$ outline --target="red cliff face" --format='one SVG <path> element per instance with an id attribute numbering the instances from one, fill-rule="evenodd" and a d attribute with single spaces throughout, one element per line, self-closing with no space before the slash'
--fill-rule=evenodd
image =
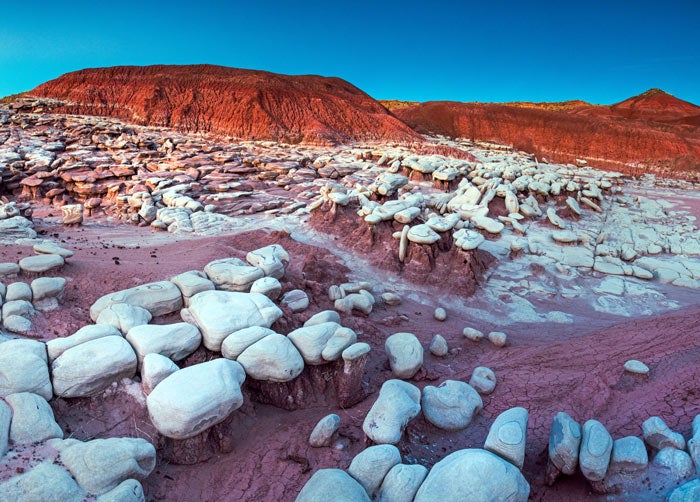
<path id="1" fill-rule="evenodd" d="M 584 159 L 593 165 L 636 174 L 646 171 L 697 176 L 700 171 L 700 108 L 658 90 L 653 90 L 611 106 L 600 106 L 579 102 L 571 102 L 560 105 L 524 103 L 492 104 L 444 102 L 429 102 L 409 107 L 393 109 L 396 115 L 419 132 L 505 143 L 555 161 L 571 163 L 576 159 Z"/>
<path id="2" fill-rule="evenodd" d="M 294 143 L 333 143 L 370 140 L 407 142 L 420 141 L 421 137 L 390 113 L 374 99 L 344 80 L 317 76 L 288 76 L 265 72 L 206 65 L 172 66 L 159 65 L 143 67 L 120 67 L 88 69 L 70 73 L 41 85 L 28 94 L 65 101 L 58 112 L 116 117 L 138 124 L 171 127 L 189 132 L 212 132 L 244 139 L 273 140 Z"/>

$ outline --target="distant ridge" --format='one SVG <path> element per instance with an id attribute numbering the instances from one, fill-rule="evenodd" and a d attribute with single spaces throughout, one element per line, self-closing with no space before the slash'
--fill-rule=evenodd
<path id="1" fill-rule="evenodd" d="M 210 132 L 247 139 L 328 144 L 372 140 L 404 142 L 419 141 L 423 139 L 367 94 L 342 79 L 309 75 L 294 76 L 208 65 L 193 65 L 175 66 L 158 65 L 139 67 L 133 66 L 87 69 L 65 74 L 30 91 L 28 95 L 58 99 L 66 102 L 59 110 L 68 113 L 116 117 L 139 124 L 171 127 L 189 132 Z"/>

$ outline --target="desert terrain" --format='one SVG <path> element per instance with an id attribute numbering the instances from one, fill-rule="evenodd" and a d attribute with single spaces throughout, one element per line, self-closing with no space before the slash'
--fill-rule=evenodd
<path id="1" fill-rule="evenodd" d="M 700 500 L 700 260 L 699 107 L 656 91 L 606 107 L 579 102 L 567 104 L 380 103 L 345 81 L 312 76 L 295 77 L 204 65 L 197 67 L 120 67 L 71 73 L 0 103 L 0 296 L 0 501 L 33 500 L 384 500 Z"/>

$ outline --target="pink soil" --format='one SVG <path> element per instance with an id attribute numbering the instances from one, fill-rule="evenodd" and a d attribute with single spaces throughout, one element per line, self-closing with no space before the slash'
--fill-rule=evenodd
<path id="1" fill-rule="evenodd" d="M 530 483 L 532 500 L 576 500 L 593 497 L 587 484 L 579 476 L 560 481 L 551 488 L 543 485 L 549 424 L 556 412 L 564 411 L 580 422 L 594 417 L 606 425 L 614 438 L 641 433 L 641 422 L 656 414 L 687 437 L 693 416 L 700 412 L 700 393 L 695 382 L 700 381 L 700 305 L 658 317 L 634 320 L 619 325 L 562 327 L 554 323 L 508 327 L 509 345 L 499 350 L 486 341 L 475 343 L 461 336 L 463 326 L 496 329 L 460 312 L 449 311 L 444 323 L 432 319 L 437 295 L 445 292 L 438 289 L 419 303 L 408 300 L 396 307 L 377 306 L 369 317 L 343 316 L 342 323 L 356 330 L 359 339 L 372 345 L 366 376 L 370 397 L 350 409 L 336 409 L 331 399 L 291 412 L 249 401 L 235 415 L 230 428 L 235 446 L 233 453 L 218 455 L 205 463 L 181 467 L 160 460 L 154 473 L 143 483 L 148 500 L 294 500 L 304 483 L 319 468 L 347 468 L 353 456 L 366 447 L 361 424 L 382 383 L 391 377 L 383 349 L 385 337 L 400 330 L 415 333 L 426 348 L 435 333 L 443 334 L 452 350 L 445 358 L 434 357 L 426 350 L 424 368 L 413 382 L 420 387 L 436 385 L 446 379 L 468 380 L 475 366 L 488 366 L 496 372 L 498 383 L 494 394 L 484 397 L 484 410 L 465 431 L 447 432 L 437 429 L 419 417 L 410 423 L 400 447 L 405 462 L 419 462 L 429 467 L 455 449 L 481 447 L 495 415 L 512 406 L 525 406 L 530 413 L 524 474 Z M 62 308 L 34 318 L 34 336 L 44 339 L 67 335 L 89 322 L 88 307 L 103 294 L 150 281 L 166 279 L 185 270 L 200 269 L 210 260 L 230 256 L 243 256 L 246 251 L 273 242 L 281 242 L 293 258 L 283 288 L 307 288 L 313 301 L 307 312 L 287 318 L 286 325 L 291 329 L 315 312 L 332 307 L 326 293 L 328 286 L 346 281 L 348 272 L 329 251 L 297 243 L 284 234 L 256 231 L 238 235 L 172 242 L 172 236 L 130 227 L 88 226 L 76 229 L 44 228 L 77 252 L 59 274 L 70 279 Z M 66 432 L 79 439 L 126 435 L 151 439 L 155 433 L 143 404 L 126 393 L 113 390 L 95 399 L 55 400 L 57 419 Z M 307 439 L 316 422 L 328 413 L 338 413 L 343 423 L 334 448 L 310 448 Z M 622 365 L 630 358 L 643 360 L 652 368 L 648 378 L 623 373 Z M 30 254 L 32 249 L 6 245 L 0 252 L 0 261 L 12 261 Z M 118 247 L 116 243 L 141 243 L 139 248 Z"/>

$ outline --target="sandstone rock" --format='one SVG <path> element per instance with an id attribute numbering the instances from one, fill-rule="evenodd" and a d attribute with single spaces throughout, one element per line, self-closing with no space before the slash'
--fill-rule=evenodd
<path id="1" fill-rule="evenodd" d="M 687 443 L 688 452 L 691 456 L 696 467 L 696 469 L 700 474 L 700 414 L 695 416 L 695 417 L 692 423 L 692 435 L 691 439 Z"/>
<path id="2" fill-rule="evenodd" d="M 37 254 L 54 254 L 62 256 L 65 259 L 72 257 L 74 254 L 74 252 L 68 249 L 62 247 L 56 244 L 48 242 L 34 244 L 33 249 Z"/>
<path id="3" fill-rule="evenodd" d="M 6 302 L 2 306 L 2 317 L 4 321 L 10 316 L 16 316 L 29 317 L 34 315 L 35 311 L 31 303 L 25 300 L 15 300 Z"/>
<path id="4" fill-rule="evenodd" d="M 357 341 L 357 334 L 352 330 L 345 327 L 338 328 L 327 342 L 321 354 L 322 358 L 326 361 L 331 362 L 339 359 L 344 350 L 349 347 Z"/>
<path id="5" fill-rule="evenodd" d="M 480 233 L 476 231 L 462 228 L 454 233 L 453 237 L 455 245 L 465 251 L 477 249 L 485 240 L 484 236 Z"/>
<path id="6" fill-rule="evenodd" d="M 581 471 L 586 478 L 591 481 L 600 481 L 604 479 L 609 466 L 612 449 L 613 441 L 609 433 L 601 423 L 595 420 L 588 420 L 583 426 L 581 447 L 580 448 L 579 462 Z"/>
<path id="7" fill-rule="evenodd" d="M 364 488 L 354 479 L 344 471 L 337 469 L 321 469 L 314 473 L 314 474 L 304 486 L 297 497 L 295 502 L 320 502 L 335 501 L 358 502 L 369 502 L 370 500 Z"/>
<path id="8" fill-rule="evenodd" d="M 46 342 L 46 347 L 48 354 L 48 363 L 52 362 L 67 350 L 81 344 L 98 338 L 102 338 L 108 336 L 121 336 L 120 331 L 113 326 L 106 324 L 97 324 L 93 325 L 88 325 L 81 328 L 71 335 L 66 337 L 53 339 Z"/>
<path id="9" fill-rule="evenodd" d="M 243 402 L 240 386 L 245 379 L 245 371 L 239 363 L 225 359 L 216 359 L 203 363 L 194 365 L 175 372 L 159 383 L 147 398 L 147 406 L 151 420 L 160 433 L 173 439 L 186 439 L 194 436 L 225 419 L 232 412 L 241 406 Z"/>
<path id="10" fill-rule="evenodd" d="M 399 442 L 407 423 L 420 412 L 420 402 L 421 392 L 417 387 L 401 380 L 388 380 L 382 386 L 378 397 L 368 413 L 363 423 L 363 431 L 373 442 L 381 444 L 395 444 Z"/>
<path id="11" fill-rule="evenodd" d="M 448 352 L 448 346 L 446 341 L 442 335 L 436 334 L 433 338 L 430 344 L 429 349 L 432 354 L 438 357 L 444 357 Z"/>
<path id="12" fill-rule="evenodd" d="M 0 399 L 0 460 L 8 450 L 8 446 L 12 415 L 12 410 L 8 404 L 4 400 Z"/>
<path id="13" fill-rule="evenodd" d="M 285 336 L 277 333 L 273 333 L 259 340 L 247 348 L 238 356 L 237 360 L 243 367 L 247 375 L 254 379 L 275 382 L 286 382 L 294 379 L 303 371 L 304 363 L 302 356 L 291 341 Z"/>
<path id="14" fill-rule="evenodd" d="M 145 395 L 150 394 L 155 387 L 163 380 L 180 369 L 172 360 L 167 357 L 157 353 L 148 353 L 143 359 L 141 367 L 141 385 Z"/>
<path id="15" fill-rule="evenodd" d="M 474 328 L 468 327 L 467 327 L 463 329 L 463 336 L 473 341 L 477 342 L 484 338 L 484 333 Z"/>
<path id="16" fill-rule="evenodd" d="M 97 324 L 107 325 L 117 329 L 123 334 L 128 333 L 133 327 L 148 324 L 152 318 L 151 313 L 144 308 L 127 304 L 113 304 L 101 311 L 96 320 Z"/>
<path id="17" fill-rule="evenodd" d="M 113 382 L 136 375 L 137 357 L 132 348 L 126 340 L 120 336 L 107 336 L 86 342 L 66 350 L 51 363 L 54 395 L 61 397 L 90 397 L 104 390 Z"/>
<path id="18" fill-rule="evenodd" d="M 655 456 L 652 462 L 654 465 L 660 467 L 676 482 L 689 478 L 695 471 L 692 460 L 687 452 L 669 446 L 661 449 Z"/>
<path id="19" fill-rule="evenodd" d="M 235 292 L 244 292 L 249 291 L 254 281 L 258 280 L 265 275 L 262 269 L 249 265 L 237 258 L 226 258 L 213 261 L 205 266 L 204 271 L 212 282 L 221 290 Z"/>
<path id="20" fill-rule="evenodd" d="M 259 326 L 252 326 L 235 332 L 225 338 L 221 346 L 221 350 L 223 357 L 234 360 L 245 350 L 252 345 L 267 336 L 276 333 L 272 329 Z"/>
<path id="21" fill-rule="evenodd" d="M 98 502 L 145 502 L 145 498 L 142 486 L 140 482 L 134 479 L 127 479 L 121 483 L 116 487 L 100 496 L 95 500 Z"/>
<path id="22" fill-rule="evenodd" d="M 296 313 L 304 311 L 309 305 L 309 299 L 307 294 L 302 290 L 297 289 L 288 292 L 284 294 L 280 302 L 282 306 L 286 306 L 292 310 L 292 312 Z"/>
<path id="23" fill-rule="evenodd" d="M 578 242 L 578 236 L 575 232 L 568 230 L 558 230 L 551 233 L 552 238 L 555 242 L 567 244 L 574 243 Z"/>
<path id="24" fill-rule="evenodd" d="M 127 341 L 131 344 L 138 357 L 139 365 L 143 362 L 144 357 L 151 352 L 163 355 L 174 361 L 178 361 L 183 359 L 194 352 L 201 343 L 202 337 L 197 327 L 185 322 L 166 325 L 156 325 L 146 324 L 134 327 L 129 330 L 126 336 Z"/>
<path id="25" fill-rule="evenodd" d="M 334 304 L 334 308 L 339 311 L 347 314 L 351 314 L 353 310 L 357 310 L 367 315 L 371 314 L 375 300 L 371 293 L 362 290 L 360 293 L 356 293 L 350 294 L 342 298 L 335 300 Z"/>
<path id="26" fill-rule="evenodd" d="M 42 255 L 38 255 L 22 258 L 19 262 L 20 269 L 24 272 L 37 274 L 48 272 L 55 269 L 61 268 L 64 264 L 64 258 L 59 255 L 51 254 L 46 254 Z"/>
<path id="27" fill-rule="evenodd" d="M 86 495 L 69 473 L 63 468 L 47 460 L 34 467 L 29 471 L 0 483 L 0 501 L 4 502 L 27 501 L 75 501 L 84 500 Z"/>
<path id="28" fill-rule="evenodd" d="M 0 263 L 0 277 L 4 277 L 15 276 L 20 272 L 20 268 L 18 264 L 14 263 Z"/>
<path id="29" fill-rule="evenodd" d="M 493 234 L 497 234 L 501 233 L 504 228 L 504 224 L 502 222 L 493 219 L 486 216 L 477 216 L 471 216 L 471 221 L 477 229 L 481 229 L 489 233 Z"/>
<path id="30" fill-rule="evenodd" d="M 328 322 L 332 322 L 340 324 L 340 316 L 336 311 L 332 310 L 326 310 L 318 313 L 314 315 L 305 322 L 303 326 L 311 326 L 320 324 Z"/>
<path id="31" fill-rule="evenodd" d="M 17 315 L 9 315 L 4 319 L 3 323 L 3 327 L 9 332 L 21 334 L 26 334 L 30 332 L 32 325 L 31 321 L 24 317 Z"/>
<path id="32" fill-rule="evenodd" d="M 97 321 L 100 313 L 111 305 L 118 304 L 127 304 L 133 306 L 140 307 L 149 311 L 152 316 L 159 316 L 178 311 L 183 305 L 182 295 L 179 288 L 172 281 L 161 281 L 146 284 L 106 295 L 97 300 L 90 308 L 90 314 L 93 321 Z"/>
<path id="33" fill-rule="evenodd" d="M 249 252 L 245 259 L 252 265 L 263 270 L 265 276 L 272 277 L 276 279 L 280 279 L 284 276 L 286 268 L 290 260 L 289 255 L 280 244 L 274 244 Z"/>
<path id="34" fill-rule="evenodd" d="M 648 466 L 648 457 L 646 448 L 643 441 L 639 438 L 635 436 L 628 436 L 615 440 L 613 443 L 609 472 L 622 473 L 632 473 L 642 471 Z"/>
<path id="35" fill-rule="evenodd" d="M 246 293 L 222 291 L 205 291 L 191 298 L 189 311 L 202 333 L 204 346 L 210 350 L 219 351 L 223 340 L 232 333 L 251 326 L 260 326 L 268 328 L 282 316 L 282 311 L 267 297 L 258 293 Z"/>
<path id="36" fill-rule="evenodd" d="M 447 430 L 459 430 L 467 427 L 476 413 L 483 408 L 483 402 L 477 392 L 469 385 L 461 381 L 447 380 L 437 387 L 427 385 L 423 390 L 421 405 L 426 420 L 439 428 Z"/>
<path id="37" fill-rule="evenodd" d="M 250 293 L 258 293 L 263 294 L 268 297 L 273 301 L 278 299 L 282 291 L 282 287 L 279 281 L 272 277 L 263 277 L 253 282 L 250 289 Z"/>
<path id="38" fill-rule="evenodd" d="M 563 412 L 558 412 L 552 420 L 549 437 L 548 452 L 547 483 L 551 485 L 556 479 L 560 472 L 570 476 L 575 473 L 578 462 L 581 439 L 581 426 L 567 414 Z"/>
<path id="39" fill-rule="evenodd" d="M 58 277 L 41 277 L 43 278 L 38 278 L 32 281 L 31 286 L 32 297 L 35 302 L 47 298 L 62 298 L 66 284 L 66 279 Z"/>
<path id="40" fill-rule="evenodd" d="M 415 335 L 411 333 L 405 333 L 404 332 L 394 334 L 388 337 L 385 343 L 385 349 L 393 374 L 398 378 L 407 379 L 413 377 L 421 367 L 423 363 L 423 348 Z"/>
<path id="41" fill-rule="evenodd" d="M 214 283 L 206 277 L 205 273 L 198 271 L 190 271 L 174 276 L 171 280 L 180 290 L 183 297 L 185 306 L 188 306 L 190 298 L 198 293 L 215 289 Z"/>
<path id="42" fill-rule="evenodd" d="M 649 367 L 640 361 L 636 360 L 628 360 L 624 365 L 625 371 L 636 374 L 647 375 L 649 372 Z"/>
<path id="43" fill-rule="evenodd" d="M 439 321 L 443 321 L 447 319 L 447 314 L 444 308 L 439 307 L 435 309 L 434 314 L 434 318 Z"/>
<path id="44" fill-rule="evenodd" d="M 8 285 L 6 290 L 5 297 L 6 302 L 21 300 L 32 302 L 32 290 L 28 284 L 21 282 L 15 282 Z"/>
<path id="45" fill-rule="evenodd" d="M 5 400 L 12 410 L 12 418 L 10 428 L 9 439 L 17 445 L 41 442 L 51 438 L 63 438 L 63 432 L 60 427 L 55 421 L 53 411 L 45 399 L 37 394 L 26 392 L 5 395 Z"/>
<path id="46" fill-rule="evenodd" d="M 397 447 L 389 444 L 382 444 L 367 448 L 354 457 L 348 469 L 348 473 L 359 482 L 372 498 L 379 488 L 384 478 L 391 468 L 401 463 L 401 456 Z"/>
<path id="47" fill-rule="evenodd" d="M 339 429 L 341 420 L 339 416 L 335 414 L 330 414 L 321 419 L 314 428 L 310 436 L 309 441 L 310 446 L 315 447 L 321 447 L 330 446 L 332 438 L 336 431 Z"/>
<path id="48" fill-rule="evenodd" d="M 411 227 L 408 231 L 407 236 L 408 240 L 415 243 L 429 245 L 434 243 L 440 240 L 440 235 L 427 225 L 425 224 L 420 224 Z"/>
<path id="49" fill-rule="evenodd" d="M 381 295 L 381 297 L 383 302 L 387 305 L 392 306 L 396 306 L 401 304 L 401 298 L 398 294 L 390 292 L 386 292 Z"/>
<path id="50" fill-rule="evenodd" d="M 69 205 L 65 205 L 61 207 L 62 215 L 62 224 L 67 225 L 80 225 L 83 221 L 83 204 L 71 204 Z"/>
<path id="51" fill-rule="evenodd" d="M 488 338 L 491 343 L 497 347 L 504 347 L 507 342 L 507 336 L 505 333 L 497 331 L 493 331 L 488 334 Z"/>
<path id="52" fill-rule="evenodd" d="M 425 479 L 428 473 L 428 469 L 422 465 L 416 464 L 411 465 L 397 464 L 386 474 L 376 497 L 377 502 L 393 502 L 412 501 L 414 498 L 420 486 Z"/>
<path id="53" fill-rule="evenodd" d="M 490 429 L 485 442 L 484 449 L 492 452 L 502 457 L 513 464 L 521 470 L 524 462 L 527 432 L 528 414 L 527 410 L 521 407 L 515 407 L 502 412 L 495 420 Z"/>
<path id="54" fill-rule="evenodd" d="M 31 392 L 39 395 L 49 401 L 52 396 L 52 390 L 47 363 L 45 344 L 32 340 L 24 340 L 18 339 L 0 343 L 0 398 L 11 394 L 23 392 Z"/>
<path id="55" fill-rule="evenodd" d="M 491 394 L 494 390 L 496 385 L 496 377 L 494 372 L 490 368 L 484 367 L 476 367 L 473 371 L 469 383 L 478 393 L 485 395 Z"/>
<path id="56" fill-rule="evenodd" d="M 443 502 L 505 500 L 512 502 L 527 502 L 530 488 L 520 470 L 491 452 L 479 449 L 465 449 L 454 452 L 435 464 L 420 487 L 415 498 L 415 502 L 426 502 L 439 501 Z"/>
<path id="57" fill-rule="evenodd" d="M 315 325 L 302 327 L 289 333 L 288 337 L 301 354 L 306 364 L 313 365 L 325 364 L 327 361 L 323 358 L 322 354 L 328 343 L 338 330 L 342 327 L 333 321 Z"/>
<path id="58" fill-rule="evenodd" d="M 115 488 L 124 481 L 131 478 L 144 479 L 152 472 L 156 464 L 156 449 L 144 439 L 138 438 L 110 438 L 108 439 L 97 439 L 86 442 L 71 440 L 64 441 L 59 448 L 61 461 L 83 489 L 95 495 L 101 495 Z"/>
<path id="59" fill-rule="evenodd" d="M 684 437 L 680 434 L 672 431 L 660 417 L 651 417 L 642 423 L 643 436 L 646 443 L 652 448 L 656 450 L 660 450 L 668 446 L 681 450 L 685 449 L 686 443 Z"/>
<path id="60" fill-rule="evenodd" d="M 670 493 L 667 498 L 667 502 L 695 502 L 700 499 L 700 479 L 694 479 L 681 485 Z"/>

